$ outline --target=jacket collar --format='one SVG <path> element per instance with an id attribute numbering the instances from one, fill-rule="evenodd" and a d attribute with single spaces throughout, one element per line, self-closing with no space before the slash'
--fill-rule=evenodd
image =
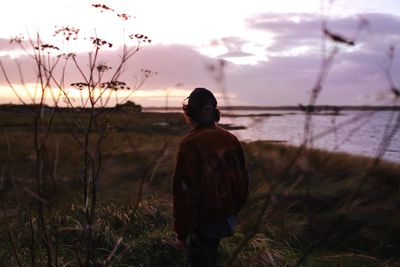
<path id="1" fill-rule="evenodd" d="M 214 123 L 204 124 L 200 124 L 193 128 L 192 129 L 190 132 L 190 133 L 194 133 L 205 129 L 216 128 L 216 124 L 213 122 Z"/>

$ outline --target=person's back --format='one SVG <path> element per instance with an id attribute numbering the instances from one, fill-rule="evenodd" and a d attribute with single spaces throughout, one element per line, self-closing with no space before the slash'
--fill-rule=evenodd
<path id="1" fill-rule="evenodd" d="M 189 98 L 189 105 L 199 108 L 198 112 L 191 110 L 185 111 L 194 129 L 181 142 L 178 154 L 173 180 L 174 212 L 174 230 L 177 234 L 177 244 L 182 246 L 189 235 L 189 260 L 192 266 L 215 266 L 217 250 L 220 238 L 232 234 L 236 215 L 245 203 L 248 192 L 248 176 L 243 153 L 240 143 L 234 135 L 216 125 L 215 122 L 219 121 L 219 112 L 216 108 L 216 101 L 211 92 L 203 88 L 197 88 Z M 209 107 L 211 103 L 211 112 L 200 112 Z M 211 98 L 212 102 L 206 102 Z"/>

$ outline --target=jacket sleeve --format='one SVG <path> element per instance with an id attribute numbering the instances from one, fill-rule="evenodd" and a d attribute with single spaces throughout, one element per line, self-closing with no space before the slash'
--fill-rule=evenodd
<path id="1" fill-rule="evenodd" d="M 249 178 L 246 161 L 242 147 L 239 141 L 238 140 L 237 145 L 238 156 L 240 168 L 240 172 L 239 176 L 241 181 L 240 182 L 240 187 L 238 188 L 238 192 L 235 205 L 236 211 L 237 214 L 243 207 L 247 201 L 249 192 Z"/>
<path id="2" fill-rule="evenodd" d="M 198 156 L 193 146 L 188 143 L 182 142 L 179 149 L 177 156 L 176 164 L 173 176 L 172 186 L 173 200 L 173 215 L 174 217 L 173 228 L 179 240 L 186 240 L 189 234 L 193 232 L 196 226 L 199 198 L 200 195 L 199 166 Z"/>

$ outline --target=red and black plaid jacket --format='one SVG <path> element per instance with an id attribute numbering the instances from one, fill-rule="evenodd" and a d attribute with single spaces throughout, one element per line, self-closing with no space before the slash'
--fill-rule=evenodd
<path id="1" fill-rule="evenodd" d="M 172 182 L 173 200 L 174 230 L 180 240 L 185 240 L 190 233 L 193 233 L 197 226 L 201 224 L 220 221 L 232 215 L 236 215 L 245 203 L 248 195 L 248 188 L 249 180 L 243 152 L 241 145 L 237 138 L 229 132 L 215 125 L 198 127 L 195 129 L 181 141 Z"/>

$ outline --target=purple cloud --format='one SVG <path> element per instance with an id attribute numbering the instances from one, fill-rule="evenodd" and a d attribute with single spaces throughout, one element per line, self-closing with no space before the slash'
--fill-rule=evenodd
<path id="1" fill-rule="evenodd" d="M 253 56 L 253 54 L 246 52 L 243 51 L 243 46 L 249 42 L 241 38 L 233 36 L 228 36 L 230 37 L 224 37 L 220 39 L 216 39 L 212 40 L 210 44 L 212 47 L 221 46 L 225 47 L 228 51 L 218 57 L 222 58 L 237 57 L 242 57 Z"/>
<path id="2" fill-rule="evenodd" d="M 321 36 L 321 22 L 319 16 L 311 14 L 262 14 L 246 20 L 249 28 L 274 33 L 274 43 L 265 49 L 269 60 L 252 65 L 236 65 L 228 62 L 225 67 L 225 81 L 228 91 L 236 97 L 230 101 L 231 104 L 264 105 L 295 105 L 308 102 L 309 93 L 315 82 L 321 62 L 320 46 Z M 369 21 L 368 30 L 363 31 L 354 47 L 341 46 L 317 104 L 365 104 L 360 96 L 372 96 L 380 92 L 386 92 L 389 86 L 383 70 L 387 62 L 386 52 L 390 45 L 398 46 L 400 39 L 400 18 L 392 15 L 384 14 L 365 14 L 361 16 Z M 121 79 L 132 85 L 141 68 L 157 71 L 158 75 L 148 80 L 142 90 L 166 89 L 180 82 L 186 90 L 199 86 L 204 86 L 218 91 L 218 85 L 207 70 L 208 65 L 217 62 L 218 59 L 206 56 L 198 52 L 194 46 L 177 45 L 155 45 L 144 47 L 127 66 L 127 69 Z M 331 18 L 326 25 L 331 31 L 351 38 L 357 30 L 359 23 L 359 17 L 351 17 Z M 212 41 L 212 45 L 225 46 L 229 52 L 225 56 L 244 56 L 243 47 L 248 41 L 239 36 L 231 36 Z M 35 68 L 27 56 L 21 56 L 18 60 L 21 64 L 26 82 L 35 82 L 37 74 L 31 71 Z M 113 50 L 107 50 L 99 57 L 99 62 L 109 65 L 115 69 L 119 60 L 119 53 Z M 7 57 L 1 57 L 3 64 L 7 66 L 10 76 L 14 82 L 20 82 L 14 61 Z M 79 73 L 70 63 L 67 70 L 69 72 L 68 83 L 83 81 Z M 286 56 L 283 52 L 302 46 L 310 46 L 311 51 Z M 88 70 L 87 54 L 79 54 L 77 58 L 83 69 Z M 400 70 L 399 54 L 393 63 L 393 70 Z M 0 40 L 0 48 L 5 44 L 5 40 Z M 0 82 L 4 84 L 4 78 L 0 74 Z M 57 75 L 61 72 L 58 68 Z M 400 80 L 395 81 L 400 85 Z"/>

